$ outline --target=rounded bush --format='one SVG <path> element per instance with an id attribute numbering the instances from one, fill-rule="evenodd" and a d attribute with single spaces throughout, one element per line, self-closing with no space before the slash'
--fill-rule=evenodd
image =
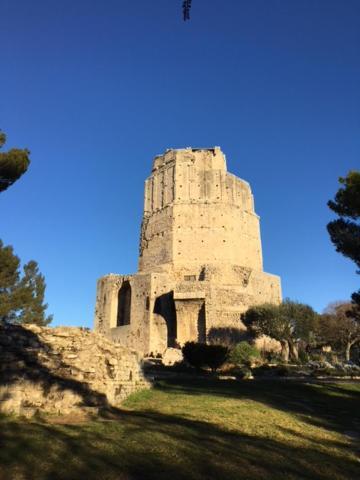
<path id="1" fill-rule="evenodd" d="M 260 353 L 258 349 L 254 346 L 245 341 L 242 341 L 233 347 L 230 353 L 230 360 L 233 364 L 238 365 L 249 365 L 255 360 L 260 358 Z"/>
<path id="2" fill-rule="evenodd" d="M 225 361 L 227 357 L 228 353 L 228 348 L 224 346 L 220 345 L 209 345 L 202 343 L 191 342 L 187 342 L 182 349 L 182 352 L 185 360 L 192 366 L 198 369 L 205 366 L 209 367 L 212 371 L 216 371 Z"/>

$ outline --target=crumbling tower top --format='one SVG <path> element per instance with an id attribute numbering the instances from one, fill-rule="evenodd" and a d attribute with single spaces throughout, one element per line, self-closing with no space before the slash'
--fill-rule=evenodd
<path id="1" fill-rule="evenodd" d="M 205 264 L 217 264 L 221 263 L 232 264 L 262 270 L 262 261 L 259 226 L 259 219 L 254 210 L 253 198 L 249 184 L 243 180 L 227 172 L 225 156 L 219 147 L 199 148 L 172 149 L 154 158 L 152 173 L 145 183 L 144 213 L 141 232 L 139 270 L 144 271 L 162 269 L 166 270 L 188 266 L 192 268 L 200 268 Z"/>
<path id="2" fill-rule="evenodd" d="M 208 170 L 215 169 L 226 171 L 226 159 L 224 154 L 218 146 L 208 148 L 194 148 L 190 147 L 183 149 L 167 149 L 163 155 L 157 155 L 154 159 L 152 172 L 153 172 L 161 168 L 165 168 L 170 164 L 174 162 L 185 162 L 190 159 L 193 163 L 202 163 L 204 169 Z"/>

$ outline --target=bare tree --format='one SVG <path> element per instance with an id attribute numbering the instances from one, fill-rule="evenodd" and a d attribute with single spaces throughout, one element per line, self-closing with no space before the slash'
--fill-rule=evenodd
<path id="1" fill-rule="evenodd" d="M 356 306 L 349 302 L 334 302 L 328 306 L 320 317 L 319 324 L 319 330 L 318 334 L 320 340 L 330 343 L 335 347 L 340 347 L 344 354 L 347 361 L 349 361 L 351 349 L 354 345 L 360 342 L 360 322 L 355 318 L 354 311 L 356 310 Z"/>

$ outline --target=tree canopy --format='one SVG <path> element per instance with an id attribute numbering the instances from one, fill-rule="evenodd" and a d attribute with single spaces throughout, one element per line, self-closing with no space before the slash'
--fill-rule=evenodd
<path id="1" fill-rule="evenodd" d="M 356 306 L 349 302 L 334 302 L 328 306 L 323 314 L 319 317 L 318 328 L 318 340 L 323 343 L 327 343 L 336 348 L 341 350 L 345 355 L 346 360 L 350 360 L 350 353 L 352 346 L 360 342 L 360 322 L 357 321 L 353 312 L 356 308 Z"/>
<path id="2" fill-rule="evenodd" d="M 44 326 L 51 322 L 53 316 L 46 316 L 45 313 L 47 306 L 44 302 L 44 298 L 46 285 L 44 276 L 39 271 L 36 261 L 30 261 L 24 265 L 22 275 L 20 269 L 20 259 L 15 255 L 11 246 L 5 246 L 0 239 L 0 323 L 33 323 Z"/>
<path id="3" fill-rule="evenodd" d="M 335 196 L 334 200 L 330 200 L 328 203 L 329 208 L 337 214 L 339 218 L 328 223 L 327 228 L 332 242 L 335 246 L 337 251 L 353 261 L 360 270 L 360 171 L 350 171 L 345 178 L 340 177 L 339 181 L 341 185 Z M 352 299 L 357 308 L 351 314 L 356 315 L 360 321 L 360 290 L 352 294 Z"/>
<path id="4" fill-rule="evenodd" d="M 0 152 L 0 192 L 4 191 L 19 179 L 27 170 L 29 166 L 30 162 L 29 156 L 30 152 L 26 149 L 13 148 L 6 152 Z M 6 135 L 0 130 L 0 150 L 6 142 Z"/>
<path id="5" fill-rule="evenodd" d="M 279 305 L 271 304 L 267 303 L 251 307 L 243 316 L 243 323 L 256 335 L 267 335 L 279 341 L 282 346 L 282 356 L 285 361 L 289 360 L 289 355 L 296 360 L 298 356 L 297 343 L 301 340 L 308 343 L 311 342 L 316 328 L 317 315 L 312 308 L 308 305 L 286 299 Z"/>

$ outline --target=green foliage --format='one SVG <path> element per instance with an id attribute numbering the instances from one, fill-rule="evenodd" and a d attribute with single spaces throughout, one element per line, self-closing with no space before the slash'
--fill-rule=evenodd
<path id="1" fill-rule="evenodd" d="M 280 305 L 266 304 L 251 307 L 242 317 L 244 324 L 256 335 L 266 334 L 282 343 L 282 357 L 284 361 L 288 361 L 289 351 L 292 358 L 297 360 L 297 344 L 300 340 L 310 343 L 313 339 L 316 328 L 317 320 L 317 315 L 312 308 L 308 305 L 286 299 Z"/>
<path id="2" fill-rule="evenodd" d="M 341 253 L 355 262 L 358 267 L 360 267 L 360 225 L 358 225 L 354 222 L 342 218 L 330 222 L 327 227 L 331 240 L 336 247 L 336 251 Z"/>
<path id="3" fill-rule="evenodd" d="M 350 171 L 345 178 L 340 177 L 338 182 L 342 185 L 336 194 L 334 201 L 330 200 L 328 203 L 329 208 L 342 217 L 348 217 L 357 220 L 360 215 L 360 171 Z"/>
<path id="4" fill-rule="evenodd" d="M 229 356 L 229 360 L 236 365 L 249 365 L 255 360 L 260 358 L 260 353 L 258 349 L 254 346 L 245 341 L 242 341 L 233 347 L 231 351 Z"/>
<path id="5" fill-rule="evenodd" d="M 317 316 L 313 309 L 308 305 L 286 299 L 280 305 L 268 304 L 264 304 L 252 307 L 244 314 L 243 319 L 244 323 L 256 334 L 262 334 L 267 335 L 279 341 L 292 341 L 300 339 L 308 342 L 315 328 Z"/>
<path id="6" fill-rule="evenodd" d="M 24 265 L 24 272 L 22 277 L 20 271 L 20 259 L 14 254 L 12 246 L 4 246 L 0 239 L 0 323 L 35 323 L 39 325 L 46 325 L 51 322 L 53 316 L 46 316 L 45 313 L 47 306 L 44 302 L 44 297 L 46 285 L 44 277 L 39 271 L 36 261 L 31 261 Z"/>
<path id="7" fill-rule="evenodd" d="M 227 357 L 228 353 L 228 348 L 224 346 L 220 345 L 210 345 L 202 343 L 192 342 L 187 342 L 182 349 L 183 355 L 186 361 L 192 366 L 199 369 L 202 367 L 207 366 L 213 371 L 216 371 L 225 361 Z"/>
<path id="8" fill-rule="evenodd" d="M 359 321 L 360 319 L 360 290 L 356 292 L 354 292 L 351 296 L 353 304 L 357 307 L 354 310 L 354 317 L 356 317 Z"/>
<path id="9" fill-rule="evenodd" d="M 29 154 L 31 153 L 26 149 L 22 149 L 14 148 L 6 152 L 0 152 L 0 192 L 5 190 L 21 177 L 27 170 L 30 163 Z M 6 135 L 0 131 L 0 148 L 5 144 L 6 140 Z"/>
<path id="10" fill-rule="evenodd" d="M 279 307 L 280 316 L 284 319 L 284 323 L 287 323 L 290 334 L 288 338 L 289 340 L 294 339 L 298 339 L 309 343 L 312 339 L 312 335 L 316 327 L 317 319 L 317 315 L 310 306 L 302 303 L 286 299 Z"/>
<path id="11" fill-rule="evenodd" d="M 279 318 L 278 312 L 279 310 L 278 306 L 270 303 L 264 303 L 264 304 L 252 307 L 249 308 L 242 318 L 244 323 L 255 335 L 260 334 L 268 335 L 278 340 L 284 337 L 284 328 Z"/>
<path id="12" fill-rule="evenodd" d="M 19 287 L 19 281 L 20 275 L 19 270 L 20 264 L 20 260 L 13 252 L 13 248 L 10 246 L 4 246 L 2 241 L 0 239 L 0 319 L 3 323 L 5 320 L 10 321 L 14 319 L 16 315 L 16 311 L 20 308 L 21 302 L 21 293 Z"/>
<path id="13" fill-rule="evenodd" d="M 339 180 L 341 186 L 335 196 L 334 201 L 330 200 L 328 203 L 329 208 L 337 214 L 339 218 L 327 224 L 327 228 L 332 242 L 335 246 L 337 251 L 341 253 L 346 257 L 351 259 L 360 268 L 360 171 L 350 171 L 345 178 L 340 177 Z M 353 311 L 353 318 L 360 320 L 360 290 L 352 294 L 352 300 L 356 307 Z"/>
<path id="14" fill-rule="evenodd" d="M 306 363 L 310 360 L 310 356 L 309 355 L 304 349 L 300 349 L 299 352 L 299 359 L 301 363 Z"/>
<path id="15" fill-rule="evenodd" d="M 20 314 L 21 322 L 24 323 L 41 323 L 41 325 L 46 325 L 50 323 L 52 319 L 52 316 L 46 317 L 45 312 L 48 305 L 43 303 L 45 294 L 46 285 L 44 276 L 39 271 L 38 264 L 34 261 L 29 261 L 24 267 L 24 275 L 20 282 L 23 293 L 23 302 Z"/>

